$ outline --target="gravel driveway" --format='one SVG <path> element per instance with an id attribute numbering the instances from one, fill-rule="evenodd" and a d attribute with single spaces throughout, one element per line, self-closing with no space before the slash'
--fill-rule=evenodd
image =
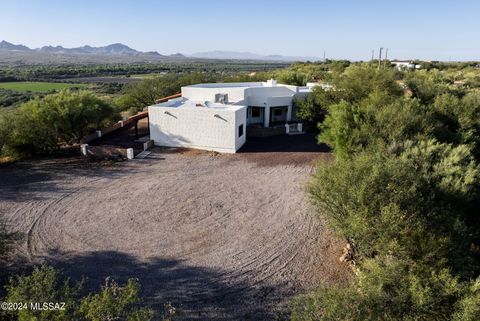
<path id="1" fill-rule="evenodd" d="M 149 158 L 111 165 L 87 163 L 77 158 L 30 161 L 0 168 L 0 210 L 11 227 L 25 235 L 18 251 L 20 257 L 30 262 L 50 262 L 74 278 L 88 276 L 88 286 L 98 289 L 106 275 L 122 281 L 129 277 L 137 277 L 142 284 L 145 301 L 159 312 L 167 301 L 178 309 L 180 320 L 267 320 L 283 318 L 288 301 L 293 296 L 322 284 L 328 285 L 342 283 L 348 276 L 347 269 L 338 262 L 342 246 L 315 216 L 305 196 L 305 185 L 313 169 L 313 161 L 329 159 L 329 154 L 318 152 L 262 153 L 256 152 L 225 155 L 204 152 L 163 150 L 156 148 Z"/>

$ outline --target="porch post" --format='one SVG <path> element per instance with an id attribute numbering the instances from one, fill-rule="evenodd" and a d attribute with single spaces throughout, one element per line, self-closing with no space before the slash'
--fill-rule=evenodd
<path id="1" fill-rule="evenodd" d="M 288 106 L 287 113 L 286 121 L 289 122 L 291 122 L 292 118 L 292 104 L 291 102 Z"/>
<path id="2" fill-rule="evenodd" d="M 270 123 L 270 106 L 268 105 L 266 105 L 264 109 L 264 127 L 269 127 Z"/>

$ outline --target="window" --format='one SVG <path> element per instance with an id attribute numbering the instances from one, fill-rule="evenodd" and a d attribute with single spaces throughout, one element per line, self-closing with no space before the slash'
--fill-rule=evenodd
<path id="1" fill-rule="evenodd" d="M 283 109 L 278 108 L 274 109 L 274 116 L 282 116 L 282 110 Z"/>
<path id="2" fill-rule="evenodd" d="M 256 118 L 260 117 L 260 107 L 251 107 L 251 114 L 252 118 Z"/>
<path id="3" fill-rule="evenodd" d="M 243 135 L 243 124 L 241 124 L 238 129 L 238 137 L 242 137 Z"/>

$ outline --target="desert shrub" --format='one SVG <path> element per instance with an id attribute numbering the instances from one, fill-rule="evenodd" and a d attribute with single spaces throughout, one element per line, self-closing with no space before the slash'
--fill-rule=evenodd
<path id="1" fill-rule="evenodd" d="M 396 98 L 381 92 L 374 92 L 360 102 L 352 103 L 344 101 L 330 106 L 328 114 L 325 118 L 324 122 L 319 125 L 321 132 L 318 137 L 319 141 L 330 145 L 338 158 L 352 157 L 359 151 L 377 144 L 387 146 L 420 136 L 427 137 L 433 130 L 431 118 L 427 108 L 418 103 L 418 101 L 404 98 Z"/>
<path id="2" fill-rule="evenodd" d="M 396 75 L 394 70 L 390 69 L 384 69 L 378 70 L 373 66 L 367 64 L 365 65 L 353 65 L 349 67 L 341 74 L 333 80 L 334 90 L 338 92 L 339 98 L 348 102 L 357 102 L 367 97 L 374 92 L 380 92 L 385 93 L 391 96 L 399 96 L 403 94 L 401 87 L 396 82 Z"/>
<path id="3" fill-rule="evenodd" d="M 384 155 L 377 153 L 364 152 L 352 159 L 337 159 L 333 164 L 320 166 L 310 187 L 312 198 L 322 214 L 327 219 L 337 232 L 355 243 L 360 258 L 370 258 L 379 253 L 390 253 L 402 258 L 413 258 L 426 264 L 444 266 L 441 258 L 448 261 L 450 267 L 454 269 L 470 271 L 468 250 L 472 241 L 471 236 L 476 226 L 466 223 L 478 196 L 478 189 L 480 181 L 480 169 L 466 145 L 455 146 L 429 141 L 421 141 L 415 144 L 408 142 L 390 154 Z"/>
<path id="4" fill-rule="evenodd" d="M 478 301 L 478 291 L 474 288 L 479 284 L 472 282 L 461 282 L 446 269 L 442 269 L 438 271 L 431 269 L 419 271 L 415 268 L 415 263 L 394 259 L 388 256 L 383 256 L 365 261 L 354 283 L 344 288 L 321 288 L 314 293 L 299 298 L 292 304 L 292 321 L 344 320 L 355 321 L 372 320 L 388 320 L 392 321 L 403 320 L 473 320 L 478 317 L 478 306 L 474 306 Z"/>
<path id="5" fill-rule="evenodd" d="M 312 93 L 308 95 L 305 99 L 295 99 L 294 103 L 296 107 L 297 111 L 297 116 L 302 119 L 308 121 L 315 123 L 318 123 L 322 121 L 327 113 L 327 108 L 331 105 L 338 101 L 335 91 L 327 90 L 327 91 L 318 86 L 317 86 L 312 89 Z"/>
<path id="6" fill-rule="evenodd" d="M 103 321 L 107 320 L 130 321 L 147 321 L 152 319 L 153 313 L 150 309 L 139 307 L 140 299 L 139 295 L 140 285 L 135 279 L 129 279 L 125 285 L 121 286 L 110 279 L 106 280 L 104 285 L 99 293 L 91 293 L 84 297 L 83 280 L 74 284 L 67 278 L 62 277 L 58 271 L 48 266 L 35 267 L 31 274 L 12 277 L 7 287 L 6 302 L 48 303 L 65 303 L 64 309 L 22 309 L 10 312 L 2 317 L 20 321 L 70 321 L 74 320 L 83 321 Z"/>
<path id="7" fill-rule="evenodd" d="M 456 310 L 452 316 L 452 320 L 457 321 L 472 321 L 477 320 L 480 315 L 480 277 L 475 280 L 477 281 L 471 283 L 466 290 L 466 292 L 461 299 L 457 301 L 456 306 Z"/>
<path id="8" fill-rule="evenodd" d="M 458 97 L 462 97 L 465 93 L 464 89 L 451 86 L 452 80 L 437 70 L 428 72 L 426 71 L 419 71 L 414 73 L 410 73 L 406 75 L 405 83 L 412 93 L 412 97 L 420 100 L 424 104 L 430 104 L 434 101 L 436 97 L 442 94 L 452 94 Z"/>
<path id="9" fill-rule="evenodd" d="M 353 65 L 345 69 L 343 73 L 330 75 L 328 83 L 333 87 L 325 90 L 320 87 L 315 87 L 304 101 L 297 101 L 297 105 L 299 109 L 298 115 L 303 119 L 309 121 L 318 122 L 322 121 L 325 113 L 332 112 L 332 107 L 340 103 L 356 104 L 374 93 L 379 93 L 391 97 L 399 97 L 402 93 L 402 89 L 396 82 L 396 73 L 392 70 L 378 70 L 370 65 L 366 64 L 364 65 Z"/>
<path id="10" fill-rule="evenodd" d="M 46 153 L 79 142 L 82 137 L 94 130 L 108 125 L 118 119 L 118 115 L 111 106 L 89 92 L 81 91 L 75 92 L 67 91 L 45 96 L 43 99 L 36 98 L 20 106 L 16 112 L 11 116 L 12 126 L 8 147 L 20 154 L 30 155 Z"/>
<path id="11" fill-rule="evenodd" d="M 65 302 L 65 310 L 51 310 L 47 309 L 41 310 L 37 310 L 29 308 L 12 311 L 11 314 L 20 321 L 30 321 L 34 320 L 43 321 L 68 321 L 75 320 L 77 316 L 76 311 L 78 307 L 78 299 L 82 286 L 82 282 L 72 285 L 69 279 L 61 279 L 58 271 L 48 266 L 36 267 L 30 275 L 25 275 L 12 277 L 7 287 L 8 294 L 5 301 L 8 302 L 26 302 L 28 305 L 31 302 L 43 304 L 45 302 Z"/>
<path id="12" fill-rule="evenodd" d="M 151 320 L 153 316 L 152 311 L 146 308 L 136 308 L 134 305 L 140 302 L 139 294 L 140 290 L 140 284 L 135 279 L 129 279 L 126 284 L 122 287 L 115 283 L 113 280 L 107 279 L 100 293 L 95 294 L 91 294 L 82 300 L 79 311 L 83 315 L 90 321 L 119 320 L 138 321 L 146 321 Z"/>
<path id="13" fill-rule="evenodd" d="M 0 112 L 0 155 L 1 157 L 3 148 L 10 140 L 12 128 L 12 123 L 11 112 L 1 111 Z"/>
<path id="14" fill-rule="evenodd" d="M 277 73 L 276 78 L 279 83 L 292 85 L 299 86 L 305 86 L 307 82 L 311 79 L 311 75 L 308 74 L 303 72 L 290 70 L 284 70 Z"/>
<path id="15" fill-rule="evenodd" d="M 315 293 L 297 299 L 292 306 L 292 320 L 479 320 L 480 226 L 478 211 L 480 193 L 479 136 L 480 95 L 450 87 L 450 79 L 439 73 L 415 73 L 407 73 L 407 83 L 414 97 L 401 97 L 391 92 L 382 85 L 373 85 L 376 81 L 364 76 L 360 77 L 371 83 L 362 88 L 354 83 L 349 87 L 358 89 L 360 100 L 347 95 L 327 108 L 328 113 L 320 127 L 319 140 L 332 146 L 336 157 L 333 163 L 319 166 L 309 188 L 310 195 L 320 214 L 336 231 L 353 245 L 357 276 L 351 284 L 342 288 L 321 288 Z M 371 92 L 364 88 L 376 88 Z"/>
<path id="16" fill-rule="evenodd" d="M 3 107 L 13 107 L 28 101 L 36 95 L 39 95 L 34 93 L 28 92 L 19 92 L 11 90 L 5 89 L 0 88 L 0 109 Z"/>
<path id="17" fill-rule="evenodd" d="M 462 99 L 459 110 L 457 115 L 458 119 L 459 127 L 459 131 L 461 135 L 462 143 L 471 145 L 473 148 L 473 152 L 476 157 L 480 160 L 480 92 L 471 92 L 464 96 Z"/>

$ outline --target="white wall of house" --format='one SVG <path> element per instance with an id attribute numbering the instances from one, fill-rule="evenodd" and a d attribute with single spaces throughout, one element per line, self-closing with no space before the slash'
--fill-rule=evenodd
<path id="1" fill-rule="evenodd" d="M 235 152 L 239 149 L 245 144 L 246 140 L 246 133 L 247 127 L 246 129 L 247 123 L 246 118 L 247 108 L 245 107 L 237 110 L 236 109 L 235 116 L 236 121 L 235 125 L 236 129 L 235 144 Z M 242 126 L 242 135 L 240 135 L 240 126 Z"/>
<path id="2" fill-rule="evenodd" d="M 245 89 L 246 103 L 250 106 L 265 106 L 266 102 L 268 105 L 268 99 L 274 97 L 282 97 L 291 100 L 296 92 L 284 86 L 278 86 L 276 87 L 254 87 Z"/>
<path id="3" fill-rule="evenodd" d="M 150 127 L 150 137 L 157 146 L 180 147 L 188 147 L 227 153 L 234 153 L 246 142 L 246 107 L 241 106 L 237 107 L 221 108 L 197 107 L 181 107 L 175 108 L 156 105 L 149 107 Z M 243 124 L 243 135 L 239 138 L 239 126 Z"/>

